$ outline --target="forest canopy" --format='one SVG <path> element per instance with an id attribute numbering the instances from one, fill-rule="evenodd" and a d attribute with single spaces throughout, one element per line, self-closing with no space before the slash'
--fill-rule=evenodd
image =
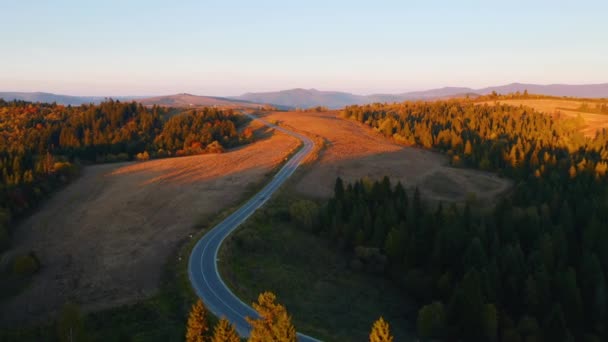
<path id="1" fill-rule="evenodd" d="M 459 336 L 465 340 L 501 340 L 506 341 L 607 340 L 608 303 L 606 277 L 608 270 L 608 185 L 606 174 L 608 163 L 608 134 L 604 129 L 593 138 L 585 138 L 579 131 L 581 123 L 576 120 L 556 119 L 528 108 L 498 104 L 480 105 L 465 101 L 436 101 L 346 107 L 342 115 L 368 125 L 388 137 L 404 143 L 439 150 L 450 156 L 452 164 L 490 170 L 515 180 L 517 186 L 491 209 L 479 208 L 468 202 L 462 206 L 424 203 L 418 189 L 406 190 L 401 184 L 393 185 L 388 178 L 373 182 L 362 180 L 348 185 L 337 179 L 334 196 L 320 215 L 321 232 L 349 248 L 357 258 L 358 267 L 389 275 L 421 303 L 417 323 L 420 336 L 427 339 Z"/>

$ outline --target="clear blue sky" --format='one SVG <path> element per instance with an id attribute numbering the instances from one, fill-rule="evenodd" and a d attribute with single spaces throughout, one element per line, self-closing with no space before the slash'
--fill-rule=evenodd
<path id="1" fill-rule="evenodd" d="M 608 1 L 436 1 L 432 0 L 394 1 L 297 1 L 231 0 L 215 1 L 129 1 L 0 0 L 0 91 L 43 91 L 81 95 L 152 95 L 182 92 L 212 95 L 235 95 L 249 91 L 266 91 L 298 87 L 349 91 L 357 93 L 398 92 L 445 86 L 465 86 L 478 87 L 515 82 L 553 83 L 608 83 Z"/>

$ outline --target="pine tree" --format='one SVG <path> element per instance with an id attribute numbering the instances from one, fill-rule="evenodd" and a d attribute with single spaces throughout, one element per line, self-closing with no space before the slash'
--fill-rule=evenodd
<path id="1" fill-rule="evenodd" d="M 240 342 L 240 338 L 233 325 L 226 319 L 222 318 L 217 324 L 214 329 L 214 333 L 211 342 Z"/>
<path id="2" fill-rule="evenodd" d="M 187 324 L 186 338 L 186 342 L 204 342 L 204 337 L 208 330 L 209 329 L 206 317 L 206 309 L 203 304 L 200 298 L 192 307 L 189 316 Z"/>
<path id="3" fill-rule="evenodd" d="M 393 342 L 393 337 L 390 333 L 389 324 L 381 317 L 373 324 L 371 332 L 369 336 L 371 342 Z"/>
<path id="4" fill-rule="evenodd" d="M 249 317 L 245 318 L 252 328 L 248 342 L 265 342 L 269 341 L 284 342 L 296 342 L 296 331 L 291 322 L 291 318 L 288 314 L 284 306 L 275 303 L 276 297 L 272 292 L 264 292 L 258 296 L 258 302 L 252 304 L 260 318 L 254 319 Z"/>
<path id="5" fill-rule="evenodd" d="M 344 187 L 342 179 L 339 176 L 336 180 L 335 186 L 334 188 L 335 198 L 338 200 L 342 200 L 344 196 Z"/>

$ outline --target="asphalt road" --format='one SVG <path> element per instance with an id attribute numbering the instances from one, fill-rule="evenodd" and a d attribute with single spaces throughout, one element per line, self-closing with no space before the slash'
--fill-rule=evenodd
<path id="1" fill-rule="evenodd" d="M 226 285 L 221 278 L 218 271 L 217 258 L 219 249 L 225 238 L 267 201 L 272 194 L 290 177 L 303 160 L 312 150 L 314 143 L 307 137 L 290 131 L 272 124 L 249 114 L 244 114 L 255 120 L 259 120 L 268 126 L 300 139 L 303 144 L 302 148 L 294 155 L 285 164 L 265 187 L 255 195 L 241 207 L 212 229 L 199 240 L 192 251 L 189 261 L 188 270 L 191 283 L 197 294 L 209 310 L 219 317 L 224 317 L 234 324 L 239 334 L 244 337 L 249 335 L 250 327 L 244 317 L 257 317 L 257 313 L 249 306 L 240 300 Z M 298 341 L 320 341 L 314 338 L 298 333 Z"/>

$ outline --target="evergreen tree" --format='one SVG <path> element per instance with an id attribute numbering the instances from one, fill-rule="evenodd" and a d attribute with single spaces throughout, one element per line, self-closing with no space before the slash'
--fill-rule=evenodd
<path id="1" fill-rule="evenodd" d="M 258 302 L 252 304 L 259 316 L 257 319 L 246 317 L 247 321 L 252 327 L 248 342 L 265 342 L 269 341 L 286 342 L 296 342 L 296 332 L 294 327 L 291 322 L 291 318 L 288 314 L 284 306 L 275 303 L 276 297 L 272 292 L 264 292 L 258 296 Z"/>
<path id="2" fill-rule="evenodd" d="M 206 316 L 207 312 L 205 306 L 199 298 L 196 303 L 192 305 L 191 309 L 187 323 L 186 336 L 186 342 L 203 342 L 207 333 L 209 329 L 207 320 Z"/>
<path id="3" fill-rule="evenodd" d="M 240 342 L 240 338 L 233 325 L 225 318 L 221 318 L 219 322 L 215 325 L 213 337 L 211 338 L 211 342 Z"/>
<path id="4" fill-rule="evenodd" d="M 370 342 L 393 342 L 393 336 L 391 336 L 389 324 L 381 317 L 373 324 L 369 338 Z"/>
<path id="5" fill-rule="evenodd" d="M 418 334 L 423 340 L 437 338 L 441 338 L 444 333 L 446 321 L 444 305 L 440 302 L 432 302 L 434 303 L 422 307 L 418 312 L 417 321 L 417 326 Z"/>
<path id="6" fill-rule="evenodd" d="M 336 180 L 336 181 L 334 189 L 334 193 L 336 200 L 342 200 L 344 197 L 344 185 L 342 180 L 339 176 Z"/>

